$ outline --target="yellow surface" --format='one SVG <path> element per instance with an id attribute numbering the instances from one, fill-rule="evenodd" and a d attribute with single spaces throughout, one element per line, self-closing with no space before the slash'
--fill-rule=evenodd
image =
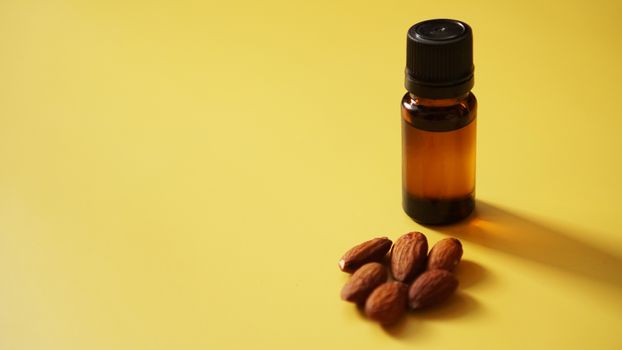
<path id="1" fill-rule="evenodd" d="M 622 349 L 622 136 L 621 82 L 622 78 L 622 1 L 457 1 L 364 3 L 353 1 L 9 1 L 0 2 L 0 349 L 358 349 Z M 449 228 L 421 228 L 401 212 L 399 103 L 402 95 L 406 29 L 419 20 L 436 17 L 460 18 L 471 24 L 475 32 L 476 94 L 479 100 L 477 189 L 479 213 L 472 221 Z M 409 230 L 423 230 L 432 243 L 452 233 L 464 240 L 465 260 L 457 273 L 462 284 L 457 295 L 443 307 L 408 316 L 389 331 L 365 320 L 356 309 L 338 298 L 346 276 L 337 270 L 337 258 L 352 245 L 380 234 L 395 238 Z"/>

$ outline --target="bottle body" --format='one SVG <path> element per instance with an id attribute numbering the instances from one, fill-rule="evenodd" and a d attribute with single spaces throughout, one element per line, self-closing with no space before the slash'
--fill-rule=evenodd
<path id="1" fill-rule="evenodd" d="M 470 91 L 458 97 L 434 99 L 422 98 L 409 93 L 403 96 L 401 107 L 402 117 L 402 159 L 403 207 L 405 212 L 416 221 L 422 224 L 440 225 L 458 221 L 468 216 L 474 210 L 476 143 L 476 124 L 477 102 L 475 97 Z"/>

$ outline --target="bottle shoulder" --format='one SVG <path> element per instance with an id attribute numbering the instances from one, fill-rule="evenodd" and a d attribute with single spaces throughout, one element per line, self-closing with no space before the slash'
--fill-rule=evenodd
<path id="1" fill-rule="evenodd" d="M 470 92 L 460 98 L 439 100 L 433 100 L 414 97 L 410 93 L 406 93 L 402 99 L 401 107 L 403 120 L 415 127 L 420 129 L 432 131 L 448 131 L 461 128 L 469 124 L 476 118 L 477 104 L 477 100 L 474 94 Z"/>

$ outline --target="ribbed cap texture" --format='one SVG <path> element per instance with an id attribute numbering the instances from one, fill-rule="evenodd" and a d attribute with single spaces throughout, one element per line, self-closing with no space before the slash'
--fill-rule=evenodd
<path id="1" fill-rule="evenodd" d="M 419 91 L 423 89 L 424 93 L 434 88 L 440 88 L 448 94 L 454 94 L 462 91 L 467 92 L 473 85 L 473 40 L 471 27 L 465 23 L 456 20 L 442 19 L 436 19 L 417 23 L 408 30 L 407 41 L 406 87 L 409 91 L 414 90 Z"/>

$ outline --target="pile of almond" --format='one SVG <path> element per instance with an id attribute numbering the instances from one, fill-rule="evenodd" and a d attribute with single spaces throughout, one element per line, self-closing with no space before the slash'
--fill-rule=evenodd
<path id="1" fill-rule="evenodd" d="M 339 261 L 339 266 L 342 271 L 353 274 L 341 291 L 341 299 L 361 305 L 367 317 L 384 325 L 396 323 L 409 307 L 415 310 L 436 304 L 448 298 L 458 288 L 458 281 L 452 272 L 459 262 L 463 254 L 462 245 L 458 239 L 448 238 L 437 242 L 428 253 L 428 245 L 426 236 L 419 232 L 411 232 L 402 236 L 393 244 L 387 237 L 375 238 L 360 244 L 347 251 Z M 391 279 L 384 263 L 390 250 L 389 268 L 391 273 Z"/>

